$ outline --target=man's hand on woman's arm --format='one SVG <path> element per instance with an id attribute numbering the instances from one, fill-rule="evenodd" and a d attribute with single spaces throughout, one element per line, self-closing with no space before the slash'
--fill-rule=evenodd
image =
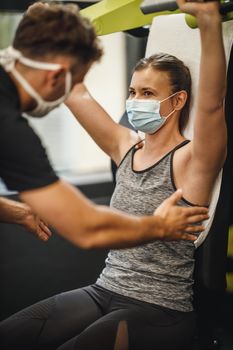
<path id="1" fill-rule="evenodd" d="M 204 230 L 204 226 L 201 223 L 209 217 L 207 208 L 201 207 L 185 207 L 177 206 L 178 201 L 182 199 L 182 191 L 183 190 L 179 189 L 169 197 L 155 210 L 154 215 L 156 216 L 160 216 L 163 221 L 164 225 L 164 230 L 161 239 L 170 240 L 180 239 L 189 240 L 195 241 L 198 237 L 193 234 L 198 233 Z M 195 226 L 192 224 L 196 224 Z"/>

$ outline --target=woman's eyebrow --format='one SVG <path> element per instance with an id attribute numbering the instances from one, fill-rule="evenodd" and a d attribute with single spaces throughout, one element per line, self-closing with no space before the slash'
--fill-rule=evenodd
<path id="1" fill-rule="evenodd" d="M 144 87 L 142 88 L 143 92 L 145 90 L 151 90 L 157 93 L 156 89 L 152 88 L 154 87 L 149 86 L 148 87 Z"/>

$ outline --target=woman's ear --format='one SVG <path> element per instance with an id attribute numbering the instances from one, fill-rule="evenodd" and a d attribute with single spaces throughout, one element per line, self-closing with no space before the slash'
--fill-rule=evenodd
<path id="1" fill-rule="evenodd" d="M 177 110 L 181 110 L 184 106 L 187 100 L 187 98 L 188 96 L 186 91 L 184 90 L 179 91 L 174 97 L 175 101 L 174 109 Z"/>

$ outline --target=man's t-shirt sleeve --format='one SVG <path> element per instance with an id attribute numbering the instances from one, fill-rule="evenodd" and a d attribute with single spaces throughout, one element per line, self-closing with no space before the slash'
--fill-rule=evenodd
<path id="1" fill-rule="evenodd" d="M 39 138 L 28 124 L 27 120 L 19 115 L 16 119 L 9 115 L 1 120 L 0 141 L 0 177 L 2 178 L 9 190 L 14 190 L 19 192 L 44 187 L 59 180 L 51 166 L 44 148 Z"/>

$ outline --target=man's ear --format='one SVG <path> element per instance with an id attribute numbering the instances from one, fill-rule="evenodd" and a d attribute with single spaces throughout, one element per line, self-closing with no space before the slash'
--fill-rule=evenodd
<path id="1" fill-rule="evenodd" d="M 54 87 L 58 85 L 62 80 L 62 78 L 65 78 L 66 73 L 66 69 L 62 67 L 54 71 L 50 71 L 48 74 L 48 79 L 52 87 Z"/>
<path id="2" fill-rule="evenodd" d="M 188 96 L 186 91 L 184 90 L 182 90 L 178 92 L 177 95 L 174 96 L 175 101 L 174 108 L 176 110 L 181 110 L 184 106 L 187 100 Z"/>

